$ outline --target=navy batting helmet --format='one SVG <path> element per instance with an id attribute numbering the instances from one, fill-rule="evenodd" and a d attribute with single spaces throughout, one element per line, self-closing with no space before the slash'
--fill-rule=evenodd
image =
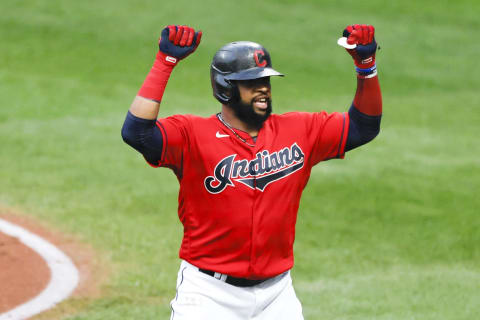
<path id="1" fill-rule="evenodd" d="M 246 41 L 240 41 L 227 44 L 218 50 L 215 55 L 212 62 L 210 71 L 212 88 L 214 97 L 222 104 L 229 104 L 238 94 L 238 89 L 235 84 L 234 80 L 249 80 L 271 76 L 284 76 L 282 74 L 273 69 L 270 56 L 267 50 L 258 43 Z"/>

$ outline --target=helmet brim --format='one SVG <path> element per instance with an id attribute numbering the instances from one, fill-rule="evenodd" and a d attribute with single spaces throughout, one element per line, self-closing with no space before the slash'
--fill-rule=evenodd
<path id="1" fill-rule="evenodd" d="M 225 76 L 226 81 L 227 80 L 251 80 L 265 77 L 274 76 L 283 76 L 285 75 L 269 67 L 265 67 L 267 68 L 253 68 L 230 74 Z"/>

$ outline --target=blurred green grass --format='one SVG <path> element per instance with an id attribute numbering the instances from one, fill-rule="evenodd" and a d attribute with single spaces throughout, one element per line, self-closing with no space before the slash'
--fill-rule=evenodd
<path id="1" fill-rule="evenodd" d="M 209 71 L 210 58 L 221 45 L 234 40 L 251 40 L 263 43 L 272 55 L 275 68 L 287 74 L 286 78 L 272 80 L 275 112 L 295 110 L 346 111 L 354 95 L 355 81 L 350 57 L 335 43 L 344 26 L 356 22 L 374 24 L 381 49 L 377 56 L 385 109 L 380 136 L 367 146 L 347 153 L 346 160 L 325 162 L 314 168 L 300 207 L 297 230 L 294 282 L 308 319 L 473 319 L 480 313 L 478 284 L 480 280 L 480 223 L 478 217 L 480 202 L 476 194 L 480 188 L 480 148 L 477 140 L 480 102 L 477 57 L 480 47 L 473 33 L 480 24 L 477 16 L 480 6 L 476 1 L 368 1 L 244 1 L 160 2 L 152 1 L 21 1 L 5 0 L 0 3 L 0 103 L 0 206 L 17 208 L 92 243 L 116 270 L 105 285 L 103 298 L 68 302 L 82 307 L 67 319 L 139 319 L 168 318 L 169 300 L 173 298 L 178 260 L 177 256 L 182 230 L 176 215 L 178 185 L 172 172 L 152 169 L 120 139 L 120 129 L 127 109 L 152 63 L 160 30 L 169 23 L 189 24 L 204 31 L 201 47 L 175 70 L 162 103 L 161 116 L 177 113 L 211 114 L 220 109 L 210 92 Z"/>

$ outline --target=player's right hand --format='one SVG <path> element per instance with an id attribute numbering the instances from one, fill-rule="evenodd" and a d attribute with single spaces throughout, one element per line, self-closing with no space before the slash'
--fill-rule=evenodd
<path id="1" fill-rule="evenodd" d="M 168 65 L 176 65 L 178 61 L 183 59 L 195 51 L 200 43 L 202 35 L 202 31 L 196 31 L 192 28 L 187 26 L 169 25 L 162 30 L 161 37 L 159 41 L 159 57 Z"/>
<path id="2" fill-rule="evenodd" d="M 356 45 L 356 47 L 352 49 L 346 48 L 347 52 L 351 55 L 354 60 L 355 65 L 359 68 L 363 69 L 372 68 L 375 64 L 375 56 L 377 48 L 377 44 L 374 36 L 375 30 L 373 26 L 369 25 L 364 25 L 354 24 L 346 27 L 343 32 L 343 37 L 345 37 L 348 45 Z"/>

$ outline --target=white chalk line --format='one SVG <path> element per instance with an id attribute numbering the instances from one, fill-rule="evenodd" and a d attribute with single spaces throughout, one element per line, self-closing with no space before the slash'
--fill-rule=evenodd
<path id="1" fill-rule="evenodd" d="M 73 291 L 77 286 L 79 281 L 79 272 L 69 257 L 53 245 L 40 237 L 16 225 L 2 219 L 0 219 L 0 232 L 19 239 L 24 244 L 40 255 L 46 262 L 51 272 L 51 276 L 50 281 L 47 286 L 39 295 L 19 306 L 0 315 L 0 320 L 21 320 L 26 319 L 51 308 L 71 295 Z M 37 266 L 31 266 L 33 269 Z"/>

